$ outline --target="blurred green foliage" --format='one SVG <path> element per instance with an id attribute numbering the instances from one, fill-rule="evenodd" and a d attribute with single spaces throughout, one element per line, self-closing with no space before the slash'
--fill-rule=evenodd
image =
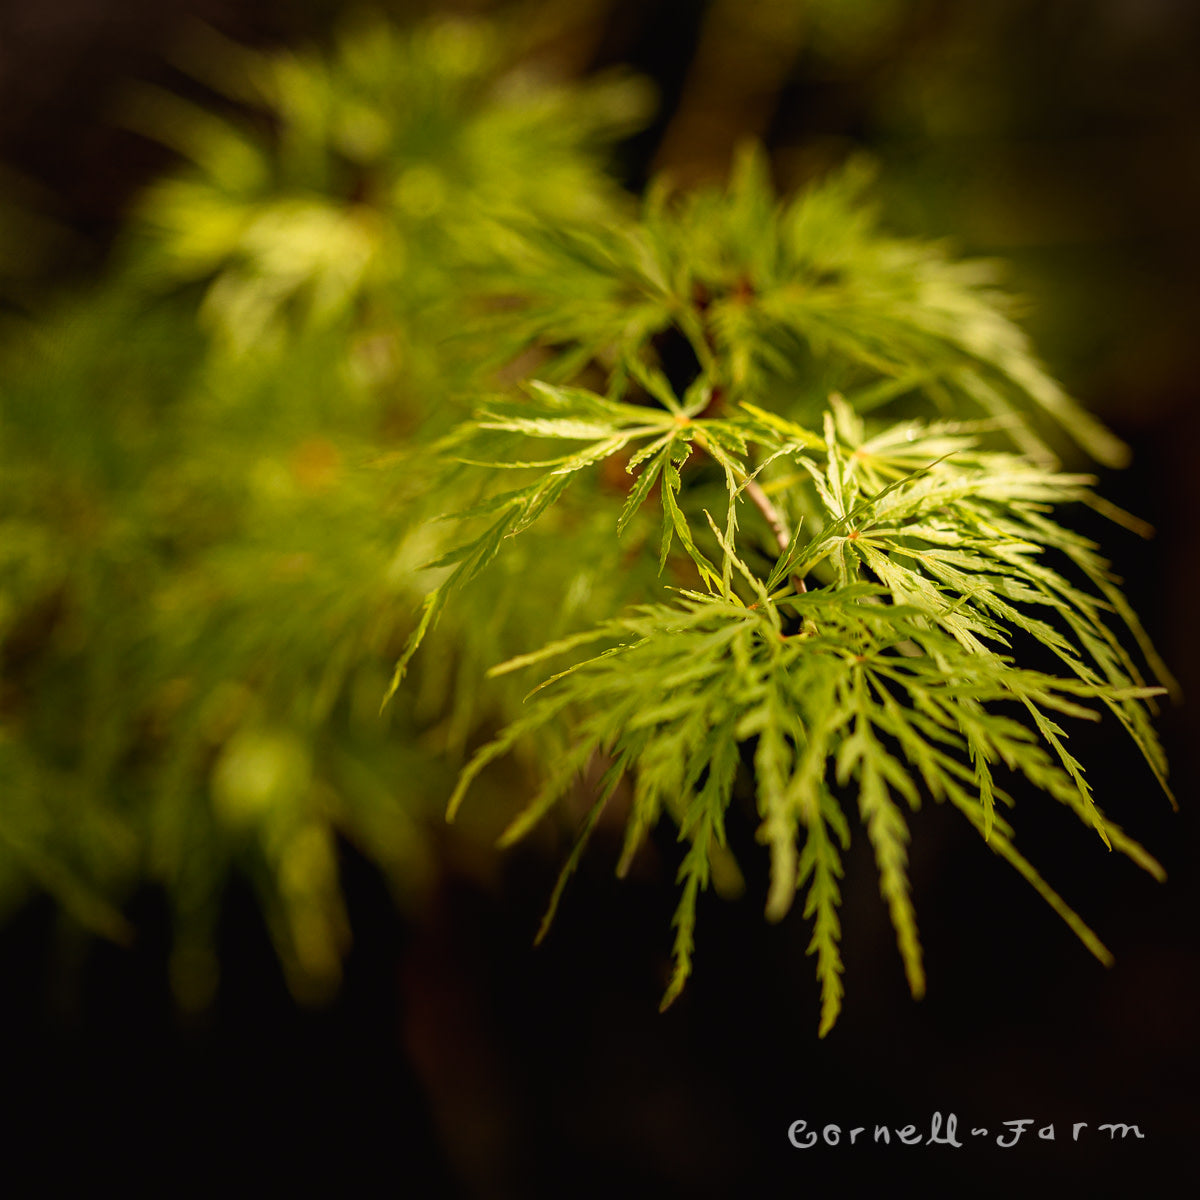
<path id="1" fill-rule="evenodd" d="M 539 559 L 496 590 L 511 603 L 490 605 L 423 675 L 414 696 L 380 714 L 380 700 L 419 591 L 416 569 L 436 552 L 437 532 L 424 527 L 424 493 L 435 464 L 414 430 L 431 435 L 454 419 L 489 347 L 450 337 L 474 313 L 474 278 L 514 212 L 552 220 L 599 216 L 620 201 L 603 170 L 602 149 L 646 113 L 646 87 L 619 77 L 565 90 L 541 83 L 522 63 L 516 37 L 480 23 L 441 20 L 407 32 L 379 22 L 350 30 L 328 55 L 256 54 L 210 39 L 192 44 L 193 66 L 230 99 L 208 111 L 166 94 L 141 93 L 129 107 L 129 121 L 173 145 L 185 162 L 147 190 L 106 280 L 82 294 L 48 300 L 34 313 L 8 318 L 0 346 L 0 639 L 5 677 L 0 702 L 0 895 L 9 909 L 33 886 L 49 889 L 75 917 L 108 936 L 131 936 L 120 908 L 143 879 L 165 887 L 176 917 L 175 989 L 184 1005 L 203 1005 L 217 980 L 213 938 L 227 874 L 237 869 L 253 881 L 293 989 L 316 998 L 336 984 L 349 933 L 339 897 L 336 838 L 346 837 L 384 870 L 401 900 L 421 890 L 434 868 L 423 829 L 449 789 L 442 749 L 462 744 L 488 712 L 458 680 L 503 656 Z M 548 627 L 615 588 L 599 556 L 581 572 L 571 600 L 536 615 Z"/>

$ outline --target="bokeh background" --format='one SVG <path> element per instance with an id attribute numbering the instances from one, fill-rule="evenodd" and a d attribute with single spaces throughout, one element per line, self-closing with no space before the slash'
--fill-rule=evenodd
<path id="1" fill-rule="evenodd" d="M 138 936 L 129 947 L 70 932 L 50 899 L 25 901 L 0 928 L 0 1008 L 5 1150 L 33 1155 L 48 1179 L 62 1172 L 150 1174 L 163 1194 L 185 1194 L 205 1175 L 280 1185 L 331 1169 L 341 1195 L 385 1187 L 404 1195 L 740 1195 L 918 1179 L 934 1193 L 1108 1194 L 1135 1181 L 1152 1196 L 1195 1176 L 1194 1137 L 1200 1127 L 1198 710 L 1186 704 L 1162 716 L 1181 812 L 1171 813 L 1129 748 L 1098 732 L 1075 735 L 1110 813 L 1164 861 L 1169 881 L 1160 886 L 1080 836 L 1070 817 L 1048 807 L 1021 827 L 1026 851 L 1115 951 L 1116 967 L 1100 969 L 1014 874 L 1004 871 L 950 815 L 931 807 L 915 823 L 912 874 L 931 987 L 924 1001 L 911 1002 L 864 845 L 847 861 L 845 932 L 848 1002 L 836 1031 L 819 1043 L 807 928 L 798 913 L 774 928 L 760 919 L 751 829 L 744 830 L 747 899 L 701 903 L 696 976 L 674 1009 L 658 1015 L 674 901 L 669 840 L 624 883 L 612 879 L 613 845 L 593 843 L 546 945 L 530 947 L 563 847 L 545 842 L 502 854 L 435 833 L 429 886 L 406 907 L 349 845 L 339 851 L 353 941 L 338 994 L 315 1007 L 296 1004 L 250 889 L 232 884 L 219 916 L 220 988 L 205 1011 L 182 1015 L 170 991 L 170 913 L 151 888 L 127 907 Z M 876 159 L 886 224 L 898 232 L 944 237 L 962 252 L 1007 260 L 1009 287 L 1031 299 L 1025 322 L 1051 369 L 1135 449 L 1131 468 L 1103 475 L 1102 492 L 1156 526 L 1148 542 L 1078 514 L 1115 560 L 1132 601 L 1190 697 L 1200 691 L 1200 387 L 1197 382 L 1200 162 L 1200 7 L 1188 0 L 588 0 L 572 4 L 526 3 L 521 20 L 544 25 L 556 72 L 570 80 L 627 64 L 655 83 L 657 114 L 618 148 L 620 181 L 635 192 L 663 168 L 685 182 L 722 177 L 740 138 L 761 137 L 785 189 L 862 150 Z M 60 0 L 46 5 L 0 2 L 0 159 L 6 202 L 0 253 L 6 304 L 101 280 L 132 201 L 173 159 L 114 116 L 130 80 L 198 95 L 171 55 L 195 20 L 252 46 L 320 45 L 353 10 L 325 0 Z M 954 1110 L 966 1127 L 1025 1117 L 1057 1126 L 1054 1144 L 1025 1137 L 1017 1148 L 790 1149 L 789 1122 L 926 1126 L 934 1110 Z M 512 4 L 377 4 L 403 22 L 437 11 L 483 14 Z M 1092 1130 L 1102 1121 L 1138 1123 L 1147 1139 L 1111 1146 Z M 1067 1140 L 1074 1121 L 1090 1124 L 1078 1145 Z"/>

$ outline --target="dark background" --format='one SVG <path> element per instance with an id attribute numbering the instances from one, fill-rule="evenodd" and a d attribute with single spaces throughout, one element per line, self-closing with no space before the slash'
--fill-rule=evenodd
<path id="1" fill-rule="evenodd" d="M 864 838 L 851 851 L 844 885 L 847 1004 L 835 1032 L 820 1042 L 807 925 L 796 911 L 778 927 L 763 923 L 752 828 L 734 829 L 749 876 L 746 900 L 701 899 L 696 976 L 669 1014 L 657 1014 L 669 953 L 674 851 L 668 836 L 630 881 L 613 881 L 614 846 L 594 841 L 547 945 L 529 946 L 558 865 L 534 848 L 507 854 L 487 887 L 446 857 L 441 882 L 423 910 L 400 916 L 373 871 L 347 850 L 344 865 L 354 941 L 341 996 L 325 1010 L 301 1010 L 291 1001 L 251 898 L 233 889 L 222 930 L 223 984 L 212 1012 L 184 1023 L 170 1002 L 166 906 L 147 893 L 131 914 L 142 936 L 132 950 L 63 938 L 50 902 L 34 902 L 0 932 L 0 1093 L 9 1107 L 0 1146 L 45 1174 L 145 1175 L 166 1194 L 187 1193 L 208 1177 L 234 1186 L 300 1180 L 331 1169 L 346 1194 L 386 1189 L 405 1195 L 755 1194 L 917 1179 L 935 1194 L 1108 1194 L 1130 1186 L 1157 1196 L 1197 1178 L 1193 1148 L 1200 1126 L 1197 709 L 1183 705 L 1161 720 L 1182 810 L 1173 814 L 1133 749 L 1105 728 L 1073 735 L 1105 810 L 1163 861 L 1170 879 L 1161 886 L 1087 836 L 1049 800 L 1027 797 L 1022 847 L 1116 953 L 1107 972 L 955 815 L 930 806 L 913 820 L 912 878 L 930 980 L 925 1000 L 910 1000 Z M 1132 600 L 1190 697 L 1200 690 L 1194 598 L 1200 588 L 1200 398 L 1195 369 L 1200 161 L 1200 6 L 1185 0 L 1001 0 L 876 3 L 812 4 L 794 44 L 754 49 L 713 33 L 712 4 L 596 0 L 570 49 L 579 71 L 626 61 L 658 81 L 660 117 L 621 150 L 621 171 L 635 189 L 657 165 L 697 178 L 721 173 L 736 135 L 764 136 L 785 186 L 862 147 L 881 162 L 880 192 L 893 229 L 953 238 L 959 250 L 1009 259 L 1012 287 L 1034 298 L 1028 324 L 1054 371 L 1134 446 L 1133 467 L 1104 477 L 1101 491 L 1158 527 L 1150 543 L 1075 513 L 1114 558 Z M 98 276 L 129 197 L 169 160 L 107 117 L 109 101 L 131 77 L 187 88 L 165 56 L 187 18 L 259 45 L 320 39 L 343 14 L 340 4 L 229 0 L 0 2 L 0 155 L 24 196 L 62 228 L 29 263 L 29 288 Z M 957 1112 L 965 1147 L 789 1147 L 789 1123 L 927 1127 L 935 1110 Z M 969 1137 L 968 1129 L 1029 1116 L 1035 1124 L 1011 1151 Z M 1136 1122 L 1146 1139 L 1112 1145 L 1096 1124 Z M 1054 1122 L 1057 1141 L 1037 1142 L 1035 1128 Z"/>

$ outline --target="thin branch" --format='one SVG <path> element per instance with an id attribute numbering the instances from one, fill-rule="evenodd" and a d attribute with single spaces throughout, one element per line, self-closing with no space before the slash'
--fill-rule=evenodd
<path id="1" fill-rule="evenodd" d="M 786 553 L 791 541 L 791 535 L 785 519 L 766 494 L 760 484 L 739 465 L 730 461 L 723 455 L 716 454 L 701 429 L 695 427 L 695 443 L 726 468 L 738 482 L 741 490 L 748 494 L 770 527 L 781 553 Z M 798 592 L 807 592 L 804 580 L 797 576 L 792 576 L 792 582 Z"/>
<path id="2" fill-rule="evenodd" d="M 744 489 L 766 520 L 772 531 L 781 551 L 786 551 L 790 543 L 791 537 L 785 521 L 756 480 L 747 479 L 744 484 Z"/>
<path id="3" fill-rule="evenodd" d="M 743 485 L 743 489 L 751 499 L 766 520 L 772 531 L 782 554 L 786 553 L 791 541 L 791 535 L 784 518 L 755 479 L 747 478 Z M 806 592 L 806 585 L 801 577 L 793 576 L 792 583 L 798 592 Z"/>

